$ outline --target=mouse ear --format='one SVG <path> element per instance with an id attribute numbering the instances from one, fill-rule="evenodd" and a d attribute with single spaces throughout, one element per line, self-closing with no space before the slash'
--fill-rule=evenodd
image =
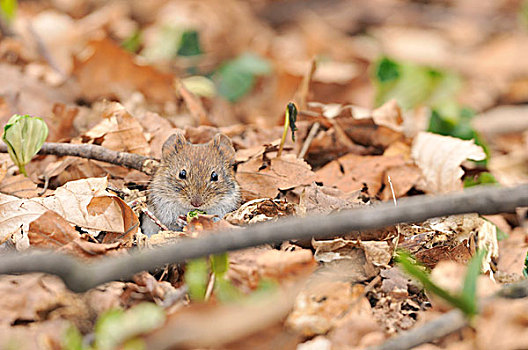
<path id="1" fill-rule="evenodd" d="M 179 152 L 183 146 L 188 142 L 182 132 L 178 130 L 175 134 L 172 135 L 167 139 L 163 145 L 162 150 L 162 156 L 165 157 L 174 152 L 174 151 Z"/>
<path id="2" fill-rule="evenodd" d="M 214 148 L 219 150 L 220 154 L 230 161 L 235 159 L 235 150 L 230 139 L 225 135 L 218 132 L 210 142 L 213 146 Z"/>

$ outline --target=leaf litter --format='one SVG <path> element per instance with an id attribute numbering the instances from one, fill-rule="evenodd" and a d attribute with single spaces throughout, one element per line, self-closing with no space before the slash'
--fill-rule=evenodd
<path id="1" fill-rule="evenodd" d="M 193 143 L 207 142 L 219 131 L 231 137 L 236 150 L 236 177 L 242 188 L 244 205 L 224 218 L 202 216 L 189 220 L 183 232 L 162 232 L 148 238 L 140 233 L 140 218 L 149 176 L 134 170 L 88 159 L 38 155 L 27 166 L 28 178 L 21 175 L 8 157 L 0 156 L 0 252 L 48 250 L 67 254 L 87 262 L 211 234 L 218 230 L 244 226 L 289 216 L 305 216 L 373 206 L 407 196 L 461 191 L 467 179 L 478 182 L 486 172 L 502 185 L 525 184 L 528 178 L 528 138 L 521 104 L 528 102 L 526 65 L 517 59 L 528 41 L 521 9 L 513 3 L 477 8 L 469 1 L 438 6 L 407 1 L 335 2 L 324 8 L 278 2 L 203 1 L 102 2 L 80 1 L 42 3 L 20 2 L 9 28 L 13 34 L 0 36 L 0 120 L 3 126 L 15 112 L 41 117 L 51 129 L 47 141 L 90 144 L 160 159 L 162 143 L 178 129 Z M 139 341 L 147 347 L 262 349 L 362 348 L 380 344 L 388 337 L 426 322 L 449 308 L 395 266 L 392 259 L 397 248 L 405 248 L 432 271 L 432 277 L 446 288 L 460 288 L 464 267 L 478 249 L 486 248 L 478 290 L 491 292 L 505 282 L 521 280 L 528 246 L 521 216 L 499 215 L 488 221 L 473 214 L 438 218 L 366 232 L 354 232 L 324 240 L 284 242 L 228 253 L 226 273 L 214 276 L 219 266 L 205 264 L 210 292 L 207 301 L 189 300 L 184 265 L 168 265 L 135 275 L 132 280 L 106 283 L 82 294 L 71 293 L 56 277 L 40 274 L 0 275 L 0 290 L 5 304 L 0 313 L 0 347 L 16 345 L 21 348 L 74 348 L 75 339 L 116 346 Z M 473 331 L 440 340 L 433 348 L 469 347 L 515 349 L 526 345 L 525 298 L 513 301 L 497 300 L 488 304 L 473 324 Z M 299 110 L 296 141 L 287 140 L 282 157 L 277 156 L 285 106 L 292 101 L 308 101 Z M 138 327 L 142 316 L 153 320 L 151 328 Z M 157 304 L 155 308 L 136 309 L 143 301 Z M 112 323 L 112 317 L 127 325 L 120 328 Z M 167 322 L 157 322 L 161 309 Z"/>

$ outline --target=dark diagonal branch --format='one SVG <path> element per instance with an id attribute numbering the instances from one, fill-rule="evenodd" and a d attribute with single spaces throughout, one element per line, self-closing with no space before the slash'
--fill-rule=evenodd
<path id="1" fill-rule="evenodd" d="M 11 255 L 0 258 L 0 273 L 35 272 L 45 272 L 60 276 L 69 288 L 75 291 L 84 291 L 105 282 L 131 277 L 142 270 L 150 270 L 168 263 L 178 263 L 189 259 L 271 243 L 278 243 L 292 239 L 324 238 L 349 232 L 381 228 L 403 222 L 420 222 L 432 217 L 467 213 L 494 214 L 504 212 L 513 212 L 517 207 L 528 206 L 528 184 L 510 188 L 485 187 L 467 190 L 463 192 L 441 196 L 417 196 L 400 200 L 397 207 L 390 203 L 385 203 L 373 208 L 349 210 L 326 216 L 292 217 L 269 223 L 255 224 L 244 229 L 221 232 L 198 239 L 189 239 L 173 245 L 152 249 L 145 249 L 125 257 L 108 258 L 92 265 L 87 265 L 71 258 L 55 254 Z"/>
<path id="2" fill-rule="evenodd" d="M 72 156 L 96 160 L 105 162 L 116 165 L 138 170 L 149 175 L 153 174 L 159 163 L 154 159 L 140 155 L 131 153 L 114 151 L 98 145 L 88 144 L 79 144 L 59 143 L 45 142 L 38 154 L 43 155 Z M 0 153 L 6 153 L 7 149 L 6 145 L 0 142 Z"/>

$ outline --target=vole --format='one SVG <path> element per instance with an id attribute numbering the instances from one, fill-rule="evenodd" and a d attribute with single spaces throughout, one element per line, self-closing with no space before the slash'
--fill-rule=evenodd
<path id="1" fill-rule="evenodd" d="M 236 180 L 233 167 L 235 159 L 235 150 L 229 138 L 222 134 L 216 134 L 210 142 L 203 144 L 192 144 L 188 142 L 182 132 L 178 132 L 167 139 L 162 148 L 162 157 L 160 166 L 149 184 L 147 200 L 149 209 L 157 219 L 171 230 L 180 230 L 177 220 L 179 216 L 186 215 L 189 211 L 197 209 L 204 211 L 208 214 L 222 217 L 227 213 L 236 209 L 240 206 L 241 199 L 240 188 Z M 150 218 L 145 217 L 142 227 L 143 233 L 150 235 L 157 233 L 160 229 Z"/>

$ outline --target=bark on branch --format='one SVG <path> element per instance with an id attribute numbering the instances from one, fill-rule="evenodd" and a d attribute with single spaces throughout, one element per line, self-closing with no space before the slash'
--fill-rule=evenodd
<path id="1" fill-rule="evenodd" d="M 194 258 L 261 245 L 267 243 L 278 243 L 292 239 L 326 238 L 353 231 L 376 229 L 404 222 L 420 222 L 432 217 L 466 213 L 493 214 L 504 212 L 513 212 L 517 207 L 528 206 L 528 184 L 510 188 L 485 187 L 470 189 L 463 192 L 441 196 L 419 196 L 401 199 L 396 207 L 391 203 L 385 203 L 372 208 L 349 210 L 326 216 L 322 215 L 306 217 L 292 217 L 273 222 L 257 224 L 238 230 L 224 231 L 198 239 L 189 239 L 176 244 L 153 249 L 145 249 L 124 257 L 104 259 L 89 266 L 72 258 L 56 254 L 16 254 L 0 257 L 0 273 L 43 272 L 60 276 L 71 290 L 79 292 L 85 291 L 105 282 L 132 277 L 136 273 L 145 270 L 150 270 L 168 263 L 179 263 Z"/>
<path id="2" fill-rule="evenodd" d="M 77 144 L 61 143 L 45 142 L 38 154 L 43 155 L 72 156 L 96 160 L 105 162 L 116 165 L 138 170 L 151 176 L 155 171 L 159 163 L 155 159 L 140 155 L 126 152 L 119 152 L 98 145 L 88 144 Z M 0 153 L 7 153 L 7 146 L 1 142 L 0 147 Z"/>

